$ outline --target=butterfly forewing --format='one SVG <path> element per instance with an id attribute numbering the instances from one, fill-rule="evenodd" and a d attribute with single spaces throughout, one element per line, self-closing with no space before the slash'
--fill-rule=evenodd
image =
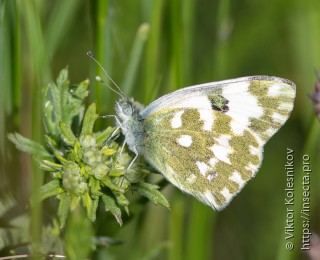
<path id="1" fill-rule="evenodd" d="M 156 101 L 146 108 L 144 127 L 146 135 L 143 145 L 143 154 L 147 161 L 163 174 L 167 179 L 182 190 L 194 196 L 204 203 L 218 210 L 223 209 L 243 187 L 249 179 L 253 177 L 258 170 L 262 160 L 263 147 L 266 142 L 286 121 L 293 107 L 293 102 L 295 95 L 294 84 L 277 78 L 262 77 L 264 78 L 249 78 L 227 83 L 209 85 L 187 88 L 185 93 L 181 90 L 167 95 L 168 103 Z"/>
<path id="2" fill-rule="evenodd" d="M 282 81 L 253 80 L 249 82 L 243 83 L 237 87 L 227 86 L 222 90 L 223 95 L 229 102 L 229 110 L 226 114 L 230 116 L 235 121 L 232 125 L 234 132 L 240 134 L 243 130 L 248 128 L 264 142 L 265 142 L 284 124 L 291 112 L 293 107 L 293 103 L 295 96 L 295 91 L 294 86 Z"/>

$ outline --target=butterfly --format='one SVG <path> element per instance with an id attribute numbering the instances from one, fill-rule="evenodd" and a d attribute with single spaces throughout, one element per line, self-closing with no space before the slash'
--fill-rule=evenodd
<path id="1" fill-rule="evenodd" d="M 132 99 L 126 98 L 123 93 L 115 105 L 117 124 L 125 137 L 125 142 L 129 148 L 136 156 L 140 155 L 169 181 L 183 192 L 190 194 L 205 204 L 216 210 L 223 210 L 230 202 L 256 174 L 262 162 L 264 145 L 280 128 L 287 120 L 294 106 L 295 92 L 295 84 L 289 80 L 270 76 L 251 76 L 222 81 L 209 83 L 183 88 L 163 96 L 145 107 Z"/>

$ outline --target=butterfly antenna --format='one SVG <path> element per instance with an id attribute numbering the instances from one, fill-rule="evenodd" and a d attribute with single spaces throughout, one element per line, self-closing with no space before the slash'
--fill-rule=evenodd
<path id="1" fill-rule="evenodd" d="M 110 86 L 105 83 L 98 75 L 95 79 L 101 82 L 106 84 L 106 86 L 119 95 L 124 98 L 125 96 L 122 90 L 121 89 L 108 74 L 102 66 L 95 57 L 91 51 L 88 51 L 87 54 L 102 70 L 110 81 L 112 82 L 117 89 L 119 91 L 117 91 Z"/>
<path id="2" fill-rule="evenodd" d="M 122 97 L 123 99 L 124 97 L 124 95 L 121 91 L 121 93 L 112 88 L 111 86 L 102 79 L 101 78 L 100 76 L 96 76 L 95 79 L 106 86 L 107 87 L 115 93 Z"/>

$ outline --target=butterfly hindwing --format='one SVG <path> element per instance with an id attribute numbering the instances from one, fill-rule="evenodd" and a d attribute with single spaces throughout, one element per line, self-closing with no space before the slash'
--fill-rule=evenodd
<path id="1" fill-rule="evenodd" d="M 141 113 L 145 115 L 144 126 L 146 137 L 143 143 L 143 154 L 147 161 L 159 171 L 171 182 L 182 190 L 194 196 L 204 203 L 218 210 L 223 209 L 251 178 L 255 175 L 259 168 L 262 160 L 263 147 L 266 142 L 286 121 L 292 109 L 295 92 L 294 85 L 277 78 L 242 78 L 237 81 L 230 81 L 225 83 L 192 87 L 169 94 L 166 99 L 160 98 L 160 101 L 155 101 Z"/>
<path id="2" fill-rule="evenodd" d="M 232 135 L 230 124 L 230 118 L 224 114 L 212 110 L 215 119 L 211 129 L 219 127 L 219 132 L 203 130 L 204 124 L 200 117 L 199 109 L 186 109 L 184 110 L 176 108 L 165 112 L 157 113 L 146 120 L 146 129 L 151 132 L 145 143 L 145 158 L 171 182 L 182 190 L 193 195 L 206 204 L 216 209 L 223 208 L 253 175 L 259 167 L 262 150 L 254 136 L 248 131 L 238 136 Z M 172 128 L 172 122 L 177 120 L 177 115 L 179 115 L 181 120 L 181 127 Z M 256 150 L 251 150 L 252 146 Z"/>

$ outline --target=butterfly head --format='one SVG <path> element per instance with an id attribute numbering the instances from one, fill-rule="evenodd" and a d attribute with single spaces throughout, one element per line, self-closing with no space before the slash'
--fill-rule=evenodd
<path id="1" fill-rule="evenodd" d="M 141 115 L 141 112 L 144 108 L 140 103 L 136 102 L 132 99 L 125 98 L 121 98 L 121 99 L 117 101 L 115 106 L 116 114 L 119 120 L 117 120 L 118 126 L 121 127 L 122 132 L 125 137 L 126 142 L 129 147 L 129 149 L 137 154 L 137 153 L 141 149 L 137 146 L 140 146 L 144 139 L 143 123 L 143 119 Z"/>
<path id="2" fill-rule="evenodd" d="M 140 113 L 143 109 L 144 108 L 140 103 L 136 102 L 132 99 L 124 98 L 122 98 L 116 102 L 115 108 L 117 116 L 119 117 L 121 121 L 125 121 L 132 118 L 138 118 L 140 117 Z"/>

